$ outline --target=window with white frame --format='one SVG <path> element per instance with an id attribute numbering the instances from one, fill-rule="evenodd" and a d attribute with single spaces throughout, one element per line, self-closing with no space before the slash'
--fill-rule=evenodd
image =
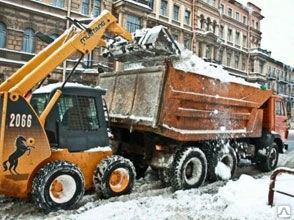
<path id="1" fill-rule="evenodd" d="M 179 19 L 179 6 L 175 5 L 174 4 L 173 13 L 173 20 L 178 21 Z"/>
<path id="2" fill-rule="evenodd" d="M 232 9 L 230 7 L 228 10 L 228 16 L 231 17 L 232 17 Z"/>
<path id="3" fill-rule="evenodd" d="M 232 42 L 232 29 L 229 28 L 228 30 L 227 37 L 227 41 Z"/>
<path id="4" fill-rule="evenodd" d="M 127 30 L 130 32 L 135 32 L 136 30 L 141 28 L 141 22 L 139 17 L 131 15 L 127 15 Z"/>
<path id="5" fill-rule="evenodd" d="M 162 0 L 161 3 L 161 15 L 163 16 L 167 16 L 167 8 L 168 2 L 164 0 Z"/>
<path id="6" fill-rule="evenodd" d="M 53 0 L 53 4 L 52 2 L 53 6 L 55 6 L 61 8 L 65 7 L 64 6 L 64 0 Z"/>
<path id="7" fill-rule="evenodd" d="M 190 25 L 191 14 L 190 11 L 186 10 L 185 13 L 185 24 Z"/>
<path id="8" fill-rule="evenodd" d="M 240 20 L 240 16 L 239 12 L 236 12 L 236 17 L 235 18 L 238 22 Z"/>
<path id="9" fill-rule="evenodd" d="M 235 44 L 238 45 L 240 44 L 240 32 L 237 31 L 235 34 Z"/>
<path id="10" fill-rule="evenodd" d="M 94 15 L 94 17 L 98 17 L 100 15 L 101 11 L 101 0 L 94 0 L 93 17 Z"/>
<path id="11" fill-rule="evenodd" d="M 81 13 L 85 15 L 89 15 L 89 0 L 82 0 L 82 4 Z"/>
<path id="12" fill-rule="evenodd" d="M 154 6 L 154 0 L 148 0 L 148 5 L 152 10 Z"/>
<path id="13" fill-rule="evenodd" d="M 33 53 L 34 51 L 34 42 L 35 40 L 34 35 L 34 31 L 30 28 L 28 28 L 24 30 L 23 42 L 22 51 L 24 52 Z"/>

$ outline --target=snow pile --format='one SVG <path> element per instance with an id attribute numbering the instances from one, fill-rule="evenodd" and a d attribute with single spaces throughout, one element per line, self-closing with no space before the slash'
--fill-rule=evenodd
<path id="1" fill-rule="evenodd" d="M 215 166 L 215 171 L 216 175 L 220 177 L 223 180 L 229 180 L 231 177 L 231 171 L 230 167 L 223 163 L 224 162 L 219 161 L 216 167 Z"/>
<path id="2" fill-rule="evenodd" d="M 120 197 L 94 207 L 95 202 L 90 202 L 85 205 L 71 214 L 64 213 L 54 217 L 52 216 L 45 219 L 74 219 L 85 220 L 96 219 L 129 220 L 141 220 L 174 219 L 182 219 L 207 220 L 216 219 L 221 220 L 234 219 L 243 220 L 241 219 L 270 220 L 278 219 L 278 209 L 280 205 L 290 206 L 294 207 L 294 199 L 275 193 L 275 206 L 272 207 L 267 205 L 267 200 L 269 185 L 269 176 L 265 176 L 260 179 L 256 179 L 247 175 L 242 175 L 237 181 L 229 181 L 226 185 L 222 186 L 223 182 L 218 182 L 194 189 L 183 191 L 181 190 L 174 193 L 169 192 L 169 188 L 163 189 L 164 191 L 157 190 L 157 192 L 147 190 L 136 196 L 129 195 Z M 285 190 L 289 191 L 294 181 L 294 176 L 282 175 L 278 177 L 277 184 L 281 188 L 283 186 Z"/>
<path id="3" fill-rule="evenodd" d="M 233 76 L 228 73 L 228 71 L 224 70 L 222 66 L 221 65 L 213 64 L 206 62 L 191 51 L 186 49 L 185 49 L 181 51 L 181 55 L 179 60 L 175 61 L 173 64 L 176 69 L 182 70 L 186 72 L 191 72 L 207 76 L 209 77 L 218 79 L 223 82 L 232 82 L 236 83 L 250 86 L 255 87 L 260 87 L 260 85 L 256 83 L 250 83 L 246 81 L 242 78 Z"/>

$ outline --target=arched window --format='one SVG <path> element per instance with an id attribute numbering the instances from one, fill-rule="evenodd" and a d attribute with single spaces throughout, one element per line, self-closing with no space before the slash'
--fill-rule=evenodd
<path id="1" fill-rule="evenodd" d="M 94 17 L 98 17 L 100 15 L 101 11 L 101 0 L 95 0 L 94 2 L 94 6 L 93 15 Z"/>
<path id="2" fill-rule="evenodd" d="M 34 40 L 35 42 L 34 35 L 34 31 L 30 28 L 26 28 L 24 32 L 23 43 L 22 51 L 24 52 L 33 53 L 34 51 Z"/>
<path id="3" fill-rule="evenodd" d="M 0 22 L 0 48 L 4 48 L 5 47 L 6 39 L 6 25 L 4 23 Z"/>

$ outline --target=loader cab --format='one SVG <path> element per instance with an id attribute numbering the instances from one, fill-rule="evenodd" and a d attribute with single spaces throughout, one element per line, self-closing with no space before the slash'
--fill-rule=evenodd
<path id="1" fill-rule="evenodd" d="M 45 129 L 51 147 L 60 148 L 66 148 L 72 152 L 76 152 L 83 151 L 98 147 L 109 146 L 109 141 L 102 99 L 102 95 L 105 95 L 105 90 L 92 88 L 74 83 L 68 83 L 64 89 L 62 95 L 49 114 L 46 120 Z M 48 102 L 53 95 L 55 91 L 62 85 L 58 83 L 53 85 L 49 85 L 35 91 L 31 99 L 31 104 L 38 115 L 40 115 Z"/>

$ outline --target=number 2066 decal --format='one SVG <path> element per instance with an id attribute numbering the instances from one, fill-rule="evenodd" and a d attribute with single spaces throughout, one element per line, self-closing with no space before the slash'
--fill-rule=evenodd
<path id="1" fill-rule="evenodd" d="M 10 117 L 9 127 L 31 127 L 32 125 L 32 115 L 30 114 L 22 114 L 16 113 L 12 113 L 11 112 Z"/>

